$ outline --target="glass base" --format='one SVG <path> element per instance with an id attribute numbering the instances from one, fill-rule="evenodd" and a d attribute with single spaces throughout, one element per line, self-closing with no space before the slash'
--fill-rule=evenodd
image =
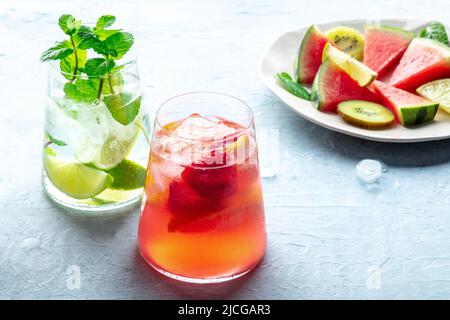
<path id="1" fill-rule="evenodd" d="M 167 277 L 183 282 L 197 284 L 213 284 L 226 282 L 237 279 L 247 274 L 257 267 L 261 261 L 262 258 L 255 264 L 248 269 L 240 273 L 229 276 L 220 277 L 214 278 L 194 278 L 186 277 L 174 274 L 164 270 L 160 268 L 148 260 L 140 250 L 139 251 L 141 256 L 153 269 Z"/>
<path id="2" fill-rule="evenodd" d="M 68 210 L 69 213 L 78 214 L 82 214 L 84 216 L 106 216 L 120 214 L 125 212 L 133 208 L 137 208 L 142 196 L 142 190 L 134 190 L 130 197 L 119 201 L 109 203 L 93 204 L 95 203 L 90 204 L 81 200 L 72 198 L 59 191 L 51 182 L 47 177 L 44 169 L 42 180 L 42 185 L 47 196 L 58 205 Z"/>

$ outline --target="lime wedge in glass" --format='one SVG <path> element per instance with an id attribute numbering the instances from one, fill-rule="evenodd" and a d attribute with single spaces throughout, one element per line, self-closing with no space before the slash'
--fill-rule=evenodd
<path id="1" fill-rule="evenodd" d="M 91 164 L 97 168 L 104 170 L 112 169 L 122 162 L 128 155 L 133 147 L 136 140 L 138 134 L 137 133 L 130 139 L 122 140 L 115 136 L 111 136 L 107 138 L 100 150 L 92 160 Z"/>
<path id="2" fill-rule="evenodd" d="M 440 80 L 432 81 L 418 88 L 417 91 L 421 96 L 440 104 L 440 108 L 446 112 L 450 113 L 450 79 L 442 79 Z"/>
<path id="3" fill-rule="evenodd" d="M 334 62 L 362 87 L 365 87 L 369 85 L 375 80 L 378 75 L 377 73 L 359 61 L 328 43 L 327 44 L 324 49 L 322 57 L 323 61 L 328 58 Z"/>
<path id="4" fill-rule="evenodd" d="M 109 170 L 105 170 L 115 179 L 113 183 L 110 187 L 110 189 L 123 190 L 133 190 L 145 187 L 144 186 L 146 175 L 146 169 L 139 164 L 125 158 L 120 164 Z"/>
<path id="5" fill-rule="evenodd" d="M 73 198 L 80 199 L 87 199 L 95 196 L 99 194 L 109 187 L 114 181 L 113 177 L 108 173 L 77 163 L 61 159 L 46 153 L 44 156 L 44 165 L 47 176 L 54 186 L 67 195 Z"/>

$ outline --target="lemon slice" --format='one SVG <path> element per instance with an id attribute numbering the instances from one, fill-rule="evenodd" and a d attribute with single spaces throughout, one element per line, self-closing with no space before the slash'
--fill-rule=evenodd
<path id="1" fill-rule="evenodd" d="M 47 176 L 56 188 L 70 197 L 78 199 L 87 199 L 95 196 L 99 194 L 109 187 L 114 181 L 113 177 L 107 173 L 81 164 L 60 159 L 47 153 L 44 156 L 44 165 Z"/>
<path id="2" fill-rule="evenodd" d="M 440 80 L 432 81 L 418 88 L 417 91 L 421 96 L 440 104 L 440 108 L 446 112 L 450 113 L 450 79 L 442 79 Z"/>
<path id="3" fill-rule="evenodd" d="M 369 85 L 375 80 L 378 75 L 377 73 L 369 68 L 359 61 L 353 58 L 349 55 L 341 51 L 337 48 L 327 43 L 323 51 L 322 60 L 329 58 L 334 62 L 362 87 L 365 87 Z"/>

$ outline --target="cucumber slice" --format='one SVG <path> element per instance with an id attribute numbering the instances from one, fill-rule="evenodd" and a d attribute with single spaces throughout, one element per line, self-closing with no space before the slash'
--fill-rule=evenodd
<path id="1" fill-rule="evenodd" d="M 328 30 L 326 33 L 327 38 L 338 48 L 351 56 L 356 59 L 362 61 L 364 53 L 364 36 L 356 30 L 352 28 L 348 27 L 341 26 Z"/>
<path id="2" fill-rule="evenodd" d="M 379 104 L 366 101 L 358 100 L 352 100 L 343 102 L 338 105 L 338 111 L 342 118 L 344 120 L 349 123 L 363 128 L 370 129 L 376 129 L 385 128 L 394 122 L 395 117 L 393 113 L 389 110 L 383 106 Z"/>

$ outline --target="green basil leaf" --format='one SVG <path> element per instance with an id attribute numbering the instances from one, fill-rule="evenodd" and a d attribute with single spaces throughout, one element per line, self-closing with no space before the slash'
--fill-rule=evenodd
<path id="1" fill-rule="evenodd" d="M 311 94 L 301 85 L 293 80 L 291 76 L 287 73 L 283 72 L 284 73 L 278 73 L 276 76 L 280 85 L 286 90 L 292 94 L 302 99 L 306 100 L 311 101 Z"/>
<path id="2" fill-rule="evenodd" d="M 435 21 L 430 23 L 427 27 L 422 30 L 421 31 L 419 35 L 422 38 L 426 38 L 435 40 L 440 42 L 446 45 L 449 45 L 449 39 L 446 30 L 445 26 L 441 23 Z"/>

